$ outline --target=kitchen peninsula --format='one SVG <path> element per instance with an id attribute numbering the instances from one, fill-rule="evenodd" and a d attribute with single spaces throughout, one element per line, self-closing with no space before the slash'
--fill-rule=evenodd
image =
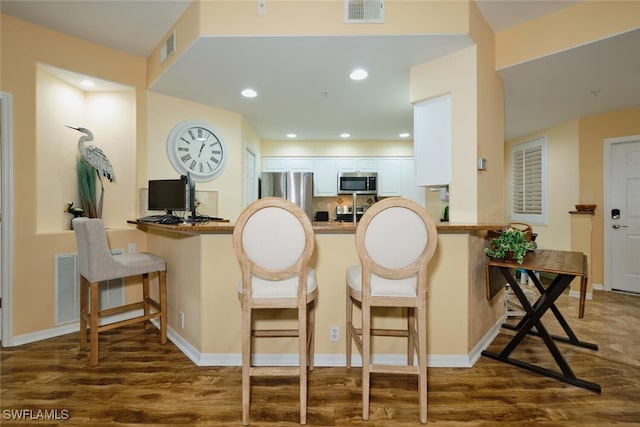
<path id="1" fill-rule="evenodd" d="M 210 366 L 241 365 L 241 311 L 237 296 L 240 271 L 232 246 L 233 224 L 225 223 L 170 225 L 141 223 L 136 226 L 147 233 L 147 249 L 165 258 L 168 264 L 167 279 L 169 338 L 196 364 Z M 438 248 L 429 265 L 428 320 L 428 366 L 470 367 L 498 332 L 504 311 L 501 297 L 486 301 L 484 268 L 487 260 L 482 249 L 486 246 L 485 231 L 500 229 L 501 225 L 454 225 L 440 223 L 438 227 Z M 310 264 L 316 271 L 319 291 L 316 303 L 315 347 L 317 366 L 345 366 L 345 276 L 347 267 L 359 263 L 354 236 L 355 228 L 352 223 L 330 222 L 314 222 L 316 246 Z M 256 343 L 257 363 L 296 364 L 297 360 L 296 340 L 289 339 L 267 344 L 258 339 Z M 376 343 L 378 353 L 388 360 L 406 358 L 404 344 L 399 340 L 387 340 Z M 260 327 L 281 327 L 294 321 L 294 317 L 272 318 L 268 311 L 255 318 Z M 392 327 L 402 320 L 397 309 L 388 309 L 379 327 Z M 340 326 L 340 341 L 329 341 L 330 326 Z M 179 313 L 183 313 L 183 324 L 178 324 Z M 354 364 L 360 364 L 360 355 L 354 357 Z"/>

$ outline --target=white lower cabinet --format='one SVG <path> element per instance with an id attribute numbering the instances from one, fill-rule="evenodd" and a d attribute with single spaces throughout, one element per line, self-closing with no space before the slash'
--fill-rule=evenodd
<path id="1" fill-rule="evenodd" d="M 338 158 L 313 158 L 313 171 L 314 175 L 313 179 L 314 183 L 314 196 L 319 197 L 330 197 L 337 196 L 337 184 L 338 162 Z"/>

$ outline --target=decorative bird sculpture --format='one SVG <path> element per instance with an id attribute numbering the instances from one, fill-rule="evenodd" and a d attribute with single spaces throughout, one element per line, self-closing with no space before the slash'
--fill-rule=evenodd
<path id="1" fill-rule="evenodd" d="M 80 163 L 84 161 L 89 164 L 94 171 L 100 182 L 101 192 L 96 214 L 99 219 L 102 215 L 102 208 L 104 197 L 104 189 L 103 178 L 105 178 L 110 182 L 115 182 L 115 175 L 111 164 L 107 157 L 101 149 L 94 145 L 87 145 L 86 143 L 93 140 L 93 135 L 91 131 L 85 128 L 66 125 L 66 127 L 74 129 L 86 135 L 79 137 L 78 145 L 78 149 L 81 159 L 78 166 L 79 186 L 81 190 L 81 198 L 84 208 L 87 199 L 92 200 L 95 205 L 95 187 L 91 188 L 91 182 L 95 182 L 92 171 L 92 176 L 83 177 L 84 172 L 81 172 L 85 169 Z M 83 188 L 88 191 L 87 197 L 83 197 Z"/>
<path id="2" fill-rule="evenodd" d="M 70 200 L 65 206 L 65 207 L 64 211 L 72 214 L 74 218 L 79 217 L 83 217 L 84 215 L 84 209 L 77 207 L 73 207 L 74 202 Z"/>
<path id="3" fill-rule="evenodd" d="M 70 201 L 66 203 L 64 211 L 69 213 L 73 215 L 73 218 L 81 217 L 85 216 L 85 213 L 83 208 L 77 207 L 73 207 L 74 201 Z M 71 229 L 73 229 L 73 224 L 71 220 L 70 230 Z"/>

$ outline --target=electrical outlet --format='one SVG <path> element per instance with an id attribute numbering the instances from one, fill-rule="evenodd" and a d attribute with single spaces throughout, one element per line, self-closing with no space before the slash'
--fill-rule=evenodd
<path id="1" fill-rule="evenodd" d="M 184 328 L 184 313 L 181 311 L 179 311 L 178 314 L 178 324 L 180 328 Z"/>
<path id="2" fill-rule="evenodd" d="M 329 340 L 332 341 L 339 341 L 340 337 L 340 327 L 336 325 L 331 325 L 333 326 L 330 326 L 329 336 Z"/>
<path id="3" fill-rule="evenodd" d="M 134 243 L 129 243 L 128 246 L 128 250 L 127 248 L 128 253 L 135 253 L 136 251 L 136 244 Z"/>
<path id="4" fill-rule="evenodd" d="M 266 15 L 267 11 L 267 0 L 258 0 L 258 6 L 257 11 L 258 15 Z"/>

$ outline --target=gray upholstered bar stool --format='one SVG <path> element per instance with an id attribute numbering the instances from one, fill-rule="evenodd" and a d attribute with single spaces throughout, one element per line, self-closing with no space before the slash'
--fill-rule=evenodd
<path id="1" fill-rule="evenodd" d="M 143 252 L 112 255 L 107 241 L 105 227 L 102 219 L 74 218 L 73 225 L 78 249 L 78 268 L 81 276 L 80 307 L 80 343 L 82 348 L 87 348 L 87 323 L 89 324 L 90 340 L 90 366 L 96 366 L 98 362 L 98 333 L 139 322 L 146 322 L 145 329 L 150 327 L 150 319 L 159 318 L 161 343 L 165 344 L 167 340 L 166 332 L 167 326 L 166 311 L 166 261 L 159 256 Z M 143 297 L 141 301 L 99 311 L 99 286 L 101 282 L 138 275 L 142 275 Z M 99 319 L 105 316 L 139 309 L 143 309 L 143 314 L 130 319 L 99 325 Z M 149 273 L 158 272 L 159 284 L 159 297 L 157 301 L 150 297 L 149 288 Z M 87 306 L 90 298 L 90 307 Z M 151 311 L 152 306 L 156 311 Z"/>

